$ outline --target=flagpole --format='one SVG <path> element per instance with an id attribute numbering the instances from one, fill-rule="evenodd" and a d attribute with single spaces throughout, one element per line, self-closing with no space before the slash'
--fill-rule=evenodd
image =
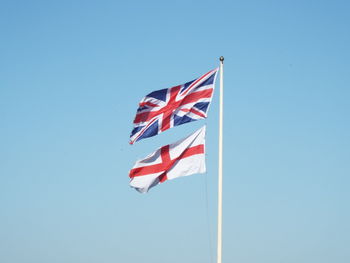
<path id="1" fill-rule="evenodd" d="M 223 162 L 223 107 L 223 76 L 224 58 L 222 55 L 220 58 L 220 84 L 219 107 L 219 139 L 218 168 L 218 212 L 217 245 L 217 263 L 222 263 L 222 186 L 223 168 L 222 170 Z"/>

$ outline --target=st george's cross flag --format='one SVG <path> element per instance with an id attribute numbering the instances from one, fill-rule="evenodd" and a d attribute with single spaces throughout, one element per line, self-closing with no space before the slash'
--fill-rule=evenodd
<path id="1" fill-rule="evenodd" d="M 154 136 L 170 128 L 189 122 L 205 118 L 207 117 L 207 113 L 213 94 L 218 67 L 217 68 L 192 81 L 171 88 L 154 91 L 144 97 L 139 104 L 135 118 L 133 122 L 134 126 L 130 136 L 130 144 L 145 138 Z"/>
<path id="2" fill-rule="evenodd" d="M 166 145 L 158 149 L 153 153 L 152 153 L 145 158 L 136 162 L 134 166 L 129 172 L 129 176 L 131 179 L 130 186 L 142 193 L 146 193 L 150 188 L 155 186 L 160 183 L 180 177 L 200 173 L 205 173 L 206 169 L 205 164 L 205 126 L 204 126 L 187 137 L 172 144 Z"/>

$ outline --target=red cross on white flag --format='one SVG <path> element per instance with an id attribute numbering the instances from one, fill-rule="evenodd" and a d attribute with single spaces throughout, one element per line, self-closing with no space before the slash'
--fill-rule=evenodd
<path id="1" fill-rule="evenodd" d="M 204 126 L 189 136 L 172 144 L 167 145 L 160 148 L 145 158 L 136 162 L 136 163 L 129 173 L 130 179 L 131 177 L 130 186 L 142 193 L 148 192 L 149 189 L 154 186 L 167 180 L 170 180 L 178 177 L 191 175 L 197 173 L 205 173 L 206 170 L 205 165 L 205 126 Z"/>

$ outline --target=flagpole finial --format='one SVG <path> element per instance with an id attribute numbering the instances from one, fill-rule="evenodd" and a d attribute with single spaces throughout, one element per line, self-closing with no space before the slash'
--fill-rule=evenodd
<path id="1" fill-rule="evenodd" d="M 224 61 L 224 57 L 222 55 L 220 58 L 221 63 L 222 62 Z"/>

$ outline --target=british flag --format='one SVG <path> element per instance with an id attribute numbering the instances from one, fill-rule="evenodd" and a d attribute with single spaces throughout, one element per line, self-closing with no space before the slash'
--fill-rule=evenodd
<path id="1" fill-rule="evenodd" d="M 218 67 L 213 70 L 194 80 L 181 85 L 166 89 L 163 89 L 152 92 L 142 99 L 139 105 L 134 121 L 134 127 L 130 136 L 130 144 L 131 144 L 142 139 L 154 136 L 170 128 L 189 122 L 205 118 L 207 117 L 207 113 L 213 94 Z"/>

